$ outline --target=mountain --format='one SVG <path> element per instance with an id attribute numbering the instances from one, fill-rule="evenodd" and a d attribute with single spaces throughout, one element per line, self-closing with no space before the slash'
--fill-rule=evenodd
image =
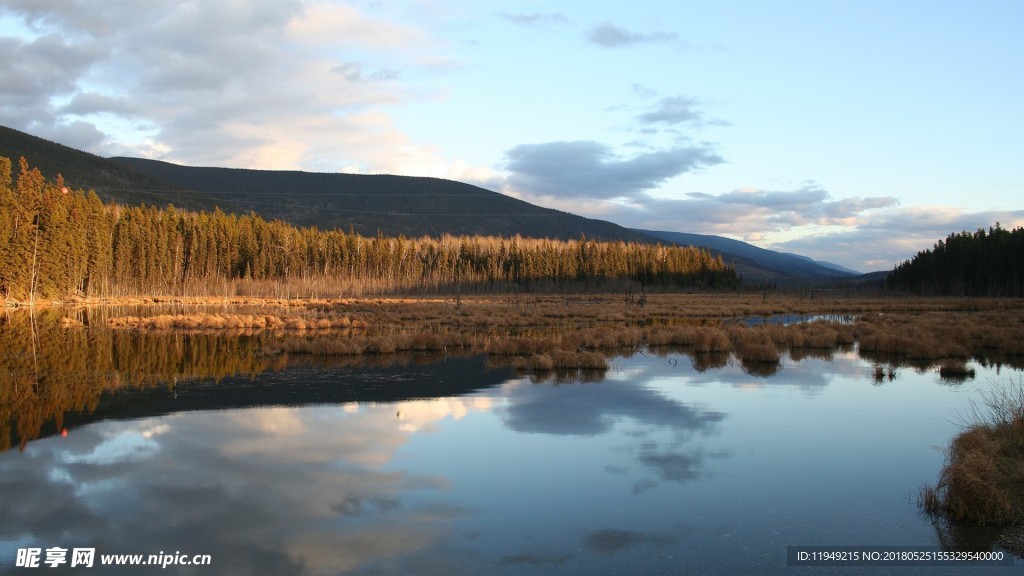
<path id="1" fill-rule="evenodd" d="M 38 168 L 47 179 L 54 180 L 59 172 L 64 178 L 66 183 L 73 188 L 86 190 L 95 189 L 102 199 L 128 205 L 148 204 L 161 206 L 172 203 L 179 207 L 200 210 L 212 210 L 217 204 L 217 199 L 178 187 L 170 183 L 136 171 L 116 162 L 9 128 L 0 125 L 0 156 L 12 159 L 12 172 L 17 176 L 19 158 L 26 157 L 31 168 Z"/>
<path id="2" fill-rule="evenodd" d="M 650 237 L 610 222 L 586 218 L 538 206 L 469 184 L 438 178 L 385 175 L 368 175 L 180 166 L 165 162 L 134 158 L 112 158 L 113 162 L 133 171 L 169 183 L 178 188 L 191 190 L 240 204 L 268 219 L 281 219 L 296 225 L 346 229 L 352 228 L 365 235 L 441 236 L 446 233 L 453 235 L 492 235 L 571 239 L 584 235 L 593 239 L 651 242 Z"/>
<path id="3" fill-rule="evenodd" d="M 664 241 L 707 248 L 716 253 L 721 253 L 726 261 L 733 261 L 739 273 L 748 279 L 771 280 L 789 277 L 811 280 L 831 280 L 856 277 L 861 273 L 831 263 L 816 261 L 804 256 L 763 249 L 744 242 L 719 236 L 662 231 L 635 230 L 641 233 Z"/>
<path id="4" fill-rule="evenodd" d="M 104 200 L 129 205 L 173 205 L 182 208 L 243 213 L 255 212 L 266 219 L 280 219 L 299 226 L 352 229 L 365 235 L 439 236 L 446 233 L 453 235 L 493 235 L 569 239 L 585 236 L 597 240 L 618 240 L 651 243 L 651 238 L 616 224 L 544 208 L 489 190 L 459 182 L 437 178 L 194 167 L 182 166 L 160 161 L 123 157 L 106 159 L 0 125 L 0 156 L 12 159 L 16 173 L 18 158 L 23 156 L 49 180 L 61 174 L 70 187 L 95 191 Z"/>
<path id="5" fill-rule="evenodd" d="M 60 172 L 72 188 L 94 189 L 102 199 L 128 205 L 174 205 L 181 208 L 242 213 L 255 212 L 266 219 L 280 219 L 299 226 L 352 229 L 365 235 L 405 235 L 409 237 L 450 235 L 492 235 L 568 239 L 584 236 L 597 240 L 647 242 L 658 241 L 705 247 L 734 263 L 738 272 L 748 279 L 774 282 L 794 278 L 826 281 L 853 277 L 858 273 L 827 262 L 818 262 L 799 255 L 776 252 L 718 236 L 628 229 L 610 222 L 588 218 L 541 207 L 469 184 L 436 178 L 383 175 L 364 175 L 183 166 L 161 161 L 125 157 L 103 158 L 0 125 L 0 155 L 15 161 L 22 156 L 51 180 Z"/>

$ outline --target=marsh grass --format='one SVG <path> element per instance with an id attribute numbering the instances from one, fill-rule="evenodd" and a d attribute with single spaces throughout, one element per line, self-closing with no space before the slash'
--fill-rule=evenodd
<path id="1" fill-rule="evenodd" d="M 830 359 L 836 350 L 853 350 L 873 363 L 927 370 L 941 362 L 994 362 L 1024 365 L 1024 308 L 1019 301 L 986 299 L 862 298 L 847 299 L 827 298 L 805 299 L 743 294 L 649 294 L 641 309 L 612 294 L 470 295 L 453 298 L 442 296 L 304 299 L 235 297 L 202 300 L 155 297 L 134 304 L 176 305 L 183 307 L 218 305 L 216 311 L 114 317 L 108 320 L 111 328 L 136 330 L 268 332 L 285 340 L 304 338 L 311 342 L 285 344 L 281 350 L 314 355 L 388 354 L 392 352 L 467 350 L 520 360 L 526 366 L 534 356 L 590 352 L 612 357 L 665 348 L 690 355 L 697 370 L 721 365 L 721 354 L 732 354 L 749 373 L 770 374 L 779 368 L 783 353 L 796 361 L 809 357 Z M 823 315 L 824 320 L 785 325 L 766 323 L 752 327 L 734 320 L 742 316 Z M 366 336 L 358 344 L 322 341 L 317 338 L 358 339 L 357 331 Z M 853 319 L 853 323 L 828 319 L 838 315 Z M 64 325 L 71 330 L 81 328 L 73 320 Z M 544 370 L 545 362 L 538 361 L 538 370 Z"/>
<path id="2" fill-rule="evenodd" d="M 946 520 L 981 525 L 1018 525 L 1024 523 L 1024 380 L 1019 379 L 994 386 L 982 396 L 980 404 L 973 401 L 965 421 L 965 429 L 953 439 L 948 450 L 947 461 L 935 486 L 922 488 L 918 502 L 926 512 Z"/>
<path id="3" fill-rule="evenodd" d="M 731 327 L 729 331 L 729 338 L 732 344 L 734 354 L 746 368 L 757 365 L 777 366 L 781 358 L 780 352 L 776 345 L 773 335 L 779 331 L 775 327 L 757 326 L 752 328 Z"/>

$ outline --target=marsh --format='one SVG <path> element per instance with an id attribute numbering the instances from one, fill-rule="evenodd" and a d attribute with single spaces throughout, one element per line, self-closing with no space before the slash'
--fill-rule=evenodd
<path id="1" fill-rule="evenodd" d="M 1010 365 L 969 360 L 976 377 L 952 382 L 940 376 L 938 366 L 885 365 L 892 378 L 875 378 L 878 360 L 865 360 L 850 346 L 821 354 L 782 354 L 774 370 L 759 373 L 730 353 L 714 363 L 698 352 L 669 347 L 642 347 L 631 353 L 610 354 L 603 372 L 522 371 L 470 348 L 461 354 L 424 350 L 356 357 L 274 353 L 269 334 L 62 328 L 54 317 L 8 322 L 6 330 L 30 330 L 31 349 L 4 348 L 6 452 L 0 453 L 0 503 L 5 511 L 0 543 L 8 571 L 19 547 L 95 547 L 98 554 L 211 554 L 201 574 L 309 574 L 442 573 L 569 574 L 787 573 L 786 546 L 874 545 L 1002 549 L 997 535 L 965 528 L 952 541 L 921 513 L 915 499 L 921 486 L 934 482 L 965 407 L 994 381 L 1021 372 Z M 926 567 L 919 573 L 959 573 L 963 568 Z M 122 573 L 117 568 L 95 566 L 96 573 Z"/>

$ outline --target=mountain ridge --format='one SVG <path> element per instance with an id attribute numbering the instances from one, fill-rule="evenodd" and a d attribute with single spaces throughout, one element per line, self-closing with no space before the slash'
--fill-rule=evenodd
<path id="1" fill-rule="evenodd" d="M 119 157 L 111 161 L 161 180 L 214 197 L 224 196 L 251 208 L 267 219 L 281 219 L 300 226 L 352 229 L 365 235 L 439 236 L 443 234 L 522 236 L 568 240 L 585 236 L 598 240 L 618 240 L 652 242 L 651 238 L 610 222 L 588 218 L 538 206 L 487 189 L 456 181 L 431 177 L 329 173 L 184 166 L 155 160 Z"/>
<path id="2" fill-rule="evenodd" d="M 370 236 L 379 234 L 410 237 L 452 235 L 519 236 L 567 240 L 585 237 L 596 240 L 650 243 L 669 242 L 706 248 L 733 262 L 745 278 L 767 282 L 790 279 L 839 280 L 860 274 L 832 263 L 815 261 L 805 256 L 769 251 L 740 241 L 712 235 L 631 229 L 617 224 L 538 206 L 503 194 L 458 181 L 429 177 L 327 173 L 285 170 L 185 166 L 159 160 L 125 157 L 104 158 L 0 125 L 0 155 L 15 160 L 23 155 L 50 180 L 61 174 L 70 187 L 95 190 L 103 200 L 129 205 L 174 205 L 181 208 L 242 214 L 253 212 L 268 220 L 280 219 L 294 225 L 351 230 Z"/>
<path id="3" fill-rule="evenodd" d="M 105 158 L 0 125 L 0 155 L 12 160 L 13 170 L 17 172 L 17 163 L 20 157 L 25 157 L 32 168 L 38 168 L 47 179 L 55 179 L 58 174 L 62 175 L 66 184 L 72 188 L 88 190 L 94 188 L 103 200 L 130 205 L 146 204 L 153 205 L 167 205 L 166 194 L 169 190 L 177 195 L 175 205 L 179 207 L 198 210 L 212 210 L 215 206 L 214 199 L 179 189 L 171 184 L 124 167 Z"/>

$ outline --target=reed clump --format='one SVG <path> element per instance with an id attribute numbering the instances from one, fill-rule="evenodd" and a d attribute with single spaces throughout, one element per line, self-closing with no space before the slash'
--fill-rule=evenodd
<path id="1" fill-rule="evenodd" d="M 589 351 L 573 351 L 557 350 L 550 353 L 555 369 L 562 369 L 595 370 L 607 370 L 608 366 L 607 358 L 601 353 Z"/>
<path id="2" fill-rule="evenodd" d="M 512 362 L 512 366 L 518 370 L 538 372 L 544 372 L 551 371 L 555 369 L 554 361 L 549 354 L 534 354 L 528 357 L 522 357 L 518 358 Z"/>
<path id="3" fill-rule="evenodd" d="M 752 328 L 746 328 L 734 327 L 729 330 L 729 337 L 732 344 L 734 354 L 744 365 L 751 364 L 761 364 L 778 365 L 781 355 L 772 338 L 773 331 L 771 327 L 757 326 Z"/>
<path id="4" fill-rule="evenodd" d="M 1024 523 L 1024 381 L 1018 380 L 994 387 L 982 397 L 982 408 L 971 402 L 971 421 L 964 431 L 954 438 L 948 450 L 947 460 L 935 487 L 923 487 L 918 501 L 925 511 L 952 521 L 995 526 L 1018 525 Z"/>

